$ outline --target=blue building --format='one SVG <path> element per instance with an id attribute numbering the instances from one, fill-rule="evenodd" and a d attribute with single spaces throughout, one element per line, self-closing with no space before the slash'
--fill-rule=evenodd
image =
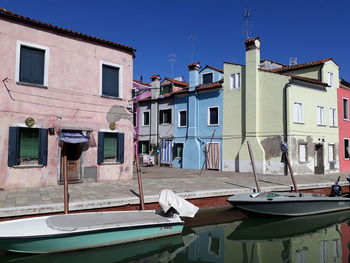
<path id="1" fill-rule="evenodd" d="M 174 128 L 174 150 L 173 167 L 188 169 L 214 169 L 221 170 L 222 166 L 221 160 L 222 152 L 222 120 L 223 98 L 223 70 L 218 69 L 207 65 L 202 70 L 199 62 L 189 64 L 189 89 L 174 92 L 175 123 Z"/>

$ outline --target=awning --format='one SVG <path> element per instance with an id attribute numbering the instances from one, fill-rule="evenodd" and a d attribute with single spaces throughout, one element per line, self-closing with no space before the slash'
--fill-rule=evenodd
<path id="1" fill-rule="evenodd" d="M 61 131 L 59 135 L 59 140 L 63 142 L 74 144 L 83 143 L 88 142 L 90 138 L 88 136 L 84 136 L 81 132 L 65 131 Z"/>

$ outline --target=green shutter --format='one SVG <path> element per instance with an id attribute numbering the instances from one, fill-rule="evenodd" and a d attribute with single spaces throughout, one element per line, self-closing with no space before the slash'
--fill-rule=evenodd
<path id="1" fill-rule="evenodd" d="M 119 97 L 119 68 L 114 67 L 105 65 L 103 65 L 102 70 L 102 95 L 117 97 Z"/>
<path id="2" fill-rule="evenodd" d="M 97 159 L 97 163 L 99 164 L 103 163 L 104 159 L 104 132 L 98 132 L 98 148 Z"/>
<path id="3" fill-rule="evenodd" d="M 105 133 L 104 136 L 104 159 L 109 158 L 114 158 L 116 157 L 117 147 L 117 134 L 115 133 Z"/>
<path id="4" fill-rule="evenodd" d="M 39 157 L 39 129 L 33 128 L 21 128 L 20 130 L 20 134 L 19 155 L 20 159 L 38 159 Z"/>

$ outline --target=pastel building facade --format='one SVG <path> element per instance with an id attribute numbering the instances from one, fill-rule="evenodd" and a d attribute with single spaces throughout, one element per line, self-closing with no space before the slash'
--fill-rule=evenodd
<path id="1" fill-rule="evenodd" d="M 175 157 L 173 161 L 173 166 L 188 169 L 209 169 L 222 170 L 221 158 L 222 154 L 222 128 L 223 122 L 222 118 L 223 100 L 223 92 L 222 87 L 223 71 L 219 69 L 207 66 L 200 70 L 200 62 L 189 65 L 189 90 L 175 93 L 175 109 L 177 120 L 175 123 L 174 142 L 174 147 Z"/>
<path id="2" fill-rule="evenodd" d="M 99 181 L 112 181 L 132 178 L 133 144 L 133 132 L 132 113 L 128 110 L 131 100 L 134 48 L 40 22 L 0 8 L 0 56 L 4 62 L 0 70 L 4 88 L 0 90 L 0 188 L 7 189 L 56 185 L 62 182 L 63 158 L 67 159 L 66 165 L 70 182 Z"/>
<path id="3" fill-rule="evenodd" d="M 248 141 L 252 148 L 256 166 L 259 173 L 272 173 L 283 174 L 286 170 L 285 164 L 281 162 L 281 154 L 280 143 L 285 140 L 289 147 L 289 155 L 294 173 L 300 174 L 339 172 L 337 106 L 337 90 L 339 86 L 339 68 L 331 58 L 327 59 L 288 66 L 266 60 L 261 62 L 260 55 L 260 41 L 257 37 L 246 41 L 246 65 L 240 65 L 229 63 L 224 63 L 224 110 L 223 114 L 224 122 L 223 139 L 224 137 L 223 169 L 229 171 L 248 172 L 252 170 L 247 145 Z"/>
<path id="4" fill-rule="evenodd" d="M 350 117 L 349 112 L 350 108 L 349 104 L 350 100 L 350 83 L 344 80 L 341 80 L 340 86 L 338 90 L 338 114 L 339 136 L 339 152 L 340 172 L 349 172 L 350 170 Z"/>

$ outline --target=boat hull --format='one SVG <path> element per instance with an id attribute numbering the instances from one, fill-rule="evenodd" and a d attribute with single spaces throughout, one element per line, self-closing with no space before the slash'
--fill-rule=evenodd
<path id="1" fill-rule="evenodd" d="M 228 199 L 231 204 L 237 208 L 246 211 L 259 214 L 281 216 L 300 216 L 320 214 L 350 209 L 350 198 L 340 197 L 332 197 L 303 194 L 300 196 L 296 195 L 294 196 L 290 193 L 281 193 L 283 194 L 292 196 L 287 198 L 252 198 L 249 194 L 233 196 Z"/>
<path id="2" fill-rule="evenodd" d="M 97 231 L 77 234 L 56 236 L 42 237 L 0 238 L 0 247 L 3 249 L 14 252 L 29 253 L 48 253 L 82 249 L 105 246 L 124 243 L 143 240 L 178 234 L 182 232 L 183 226 L 182 224 L 175 224 L 173 225 L 169 225 L 161 226 L 157 225 L 153 226 L 149 226 L 146 228 L 136 228 L 120 230 Z"/>

